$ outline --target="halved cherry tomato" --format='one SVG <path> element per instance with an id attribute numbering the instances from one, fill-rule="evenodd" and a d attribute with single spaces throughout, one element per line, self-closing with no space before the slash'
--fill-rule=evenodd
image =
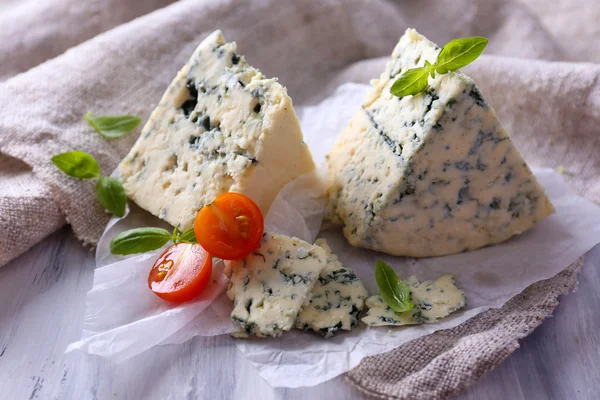
<path id="1" fill-rule="evenodd" d="M 259 208 L 251 199 L 244 195 L 232 192 L 228 192 L 217 196 L 212 203 L 205 206 L 198 212 L 194 222 L 194 231 L 199 244 L 203 247 L 213 256 L 226 260 L 234 260 L 244 258 L 257 249 L 261 241 L 264 229 L 263 217 Z"/>
<path id="2" fill-rule="evenodd" d="M 177 243 L 167 248 L 158 259 L 151 270 L 148 279 L 148 284 L 151 290 L 158 296 L 165 300 L 175 302 L 184 302 L 190 300 L 203 291 L 209 282 L 212 271 L 212 259 L 210 254 L 201 246 L 197 244 L 187 243 Z"/>

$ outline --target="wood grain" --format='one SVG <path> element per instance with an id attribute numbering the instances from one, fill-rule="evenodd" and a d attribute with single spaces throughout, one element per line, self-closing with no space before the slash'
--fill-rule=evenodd
<path id="1" fill-rule="evenodd" d="M 247 360 L 237 351 L 229 337 L 196 338 L 183 344 L 159 347 L 118 365 L 95 357 L 63 353 L 67 344 L 79 338 L 83 321 L 85 294 L 92 285 L 94 262 L 92 253 L 77 242 L 68 228 L 64 228 L 0 270 L 0 399 L 231 399 L 347 399 L 362 399 L 363 395 L 338 378 L 316 387 L 296 389 L 274 389 L 261 379 Z M 600 363 L 600 296 L 597 289 L 600 285 L 600 246 L 596 246 L 587 257 L 576 291 L 563 299 L 553 318 L 546 320 L 539 329 L 521 343 L 521 348 L 499 367 L 458 398 L 464 399 L 596 399 L 600 388 L 598 367 Z"/>

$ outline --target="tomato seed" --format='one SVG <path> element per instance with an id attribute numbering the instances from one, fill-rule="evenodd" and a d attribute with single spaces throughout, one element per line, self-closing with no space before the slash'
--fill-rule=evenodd
<path id="1" fill-rule="evenodd" d="M 160 265 L 158 268 L 159 271 L 164 272 L 165 272 L 165 274 L 171 269 L 174 263 L 172 260 L 168 260 Z"/>
<path id="2" fill-rule="evenodd" d="M 162 281 L 165 277 L 167 273 L 166 271 L 160 271 L 162 272 L 158 272 L 156 276 L 156 280 L 158 281 Z"/>

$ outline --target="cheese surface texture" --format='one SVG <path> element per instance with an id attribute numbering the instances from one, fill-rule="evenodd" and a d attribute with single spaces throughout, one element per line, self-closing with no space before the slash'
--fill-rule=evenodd
<path id="1" fill-rule="evenodd" d="M 237 336 L 255 335 L 260 336 L 280 336 L 283 332 L 291 329 L 302 306 L 308 303 L 313 286 L 327 265 L 327 254 L 323 248 L 310 244 L 299 239 L 265 232 L 259 248 L 245 259 L 227 262 L 226 273 L 230 279 L 227 294 L 234 303 L 231 319 L 242 330 Z"/>
<path id="2" fill-rule="evenodd" d="M 457 288 L 451 275 L 444 275 L 434 281 L 425 281 L 421 283 L 413 276 L 409 277 L 406 282 L 409 287 L 414 307 L 409 311 L 402 313 L 397 313 L 384 303 L 380 296 L 372 296 L 367 299 L 366 304 L 368 311 L 366 316 L 361 319 L 368 326 L 394 326 L 411 325 L 425 323 L 433 323 L 466 306 L 466 297 L 463 291 Z"/>
<path id="3" fill-rule="evenodd" d="M 302 308 L 296 320 L 296 327 L 307 331 L 311 330 L 329 338 L 339 330 L 350 330 L 356 326 L 358 322 L 359 315 L 363 308 L 364 302 L 368 295 L 367 291 L 361 281 L 351 269 L 344 267 L 328 245 L 325 239 L 318 239 L 315 244 L 324 249 L 327 255 L 327 265 L 320 275 L 312 290 L 309 304 Z"/>
<path id="4" fill-rule="evenodd" d="M 265 215 L 281 187 L 296 177 L 315 168 L 309 149 L 304 142 L 297 117 L 285 88 L 274 79 L 266 79 L 260 71 L 249 65 L 243 56 L 236 53 L 236 43 L 227 43 L 219 30 L 205 39 L 194 52 L 190 60 L 178 73 L 144 127 L 140 137 L 119 167 L 120 177 L 128 196 L 141 207 L 183 230 L 191 227 L 196 213 L 202 206 L 209 203 L 219 194 L 230 191 L 242 193 L 254 200 Z"/>
<path id="5" fill-rule="evenodd" d="M 381 77 L 372 82 L 372 88 L 366 100 L 339 138 L 328 156 L 329 176 L 329 215 L 332 221 L 344 224 L 344 234 L 352 245 L 398 255 L 421 257 L 446 255 L 501 242 L 532 227 L 555 210 L 497 118 L 496 113 L 486 101 L 473 81 L 458 71 L 430 78 L 426 92 L 400 99 L 389 92 L 395 80 L 408 69 L 424 66 L 425 60 L 434 63 L 441 49 L 410 28 L 399 41 Z"/>

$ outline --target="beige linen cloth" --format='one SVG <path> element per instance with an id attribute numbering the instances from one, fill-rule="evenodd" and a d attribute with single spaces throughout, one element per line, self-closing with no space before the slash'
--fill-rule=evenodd
<path id="1" fill-rule="evenodd" d="M 0 0 L 0 229 L 0 265 L 7 263 L 68 221 L 81 242 L 95 245 L 109 217 L 95 199 L 94 183 L 66 177 L 49 162 L 52 155 L 76 149 L 94 154 L 104 173 L 109 175 L 134 142 L 141 128 L 121 139 L 105 140 L 82 121 L 82 116 L 90 110 L 95 114 L 137 114 L 145 120 L 173 77 L 205 35 L 219 27 L 229 40 L 236 40 L 247 59 L 270 76 L 278 76 L 298 106 L 321 101 L 345 80 L 365 83 L 378 75 L 399 37 L 407 27 L 413 27 L 441 45 L 456 37 L 483 35 L 490 40 L 484 56 L 467 68 L 497 112 L 530 165 L 561 168 L 575 191 L 598 203 L 600 197 L 600 63 L 600 15 L 600 4 L 592 0 L 577 2 L 532 0 L 413 1 L 369 0 L 150 0 L 56 0 L 41 2 L 33 0 Z M 407 399 L 438 398 L 458 392 L 497 365 L 518 347 L 518 342 L 556 308 L 558 297 L 574 286 L 581 259 L 553 279 L 533 285 L 501 309 L 488 311 L 453 329 L 421 338 L 383 355 L 365 358 L 347 379 L 366 393 L 383 398 Z"/>

